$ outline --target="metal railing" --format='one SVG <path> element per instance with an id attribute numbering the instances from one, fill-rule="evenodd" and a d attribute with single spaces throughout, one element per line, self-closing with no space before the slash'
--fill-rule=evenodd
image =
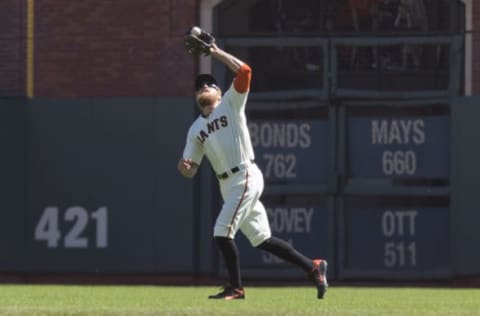
<path id="1" fill-rule="evenodd" d="M 399 36 L 311 37 L 227 38 L 219 39 L 219 44 L 243 58 L 251 64 L 254 71 L 254 79 L 250 100 L 273 100 L 306 99 L 328 100 L 338 98 L 402 99 L 423 98 L 446 98 L 460 94 L 462 83 L 461 75 L 463 70 L 463 37 L 459 35 L 435 35 L 425 36 Z M 431 65 L 414 69 L 381 67 L 381 50 L 397 49 L 397 54 L 401 54 L 404 49 L 420 47 L 423 62 L 432 63 L 432 53 L 443 60 L 441 65 Z M 345 63 L 345 59 L 353 61 L 358 55 L 360 50 L 369 50 L 372 67 L 360 67 L 353 63 Z M 214 73 L 227 84 L 229 74 L 222 67 L 214 64 Z M 297 65 L 294 55 L 313 55 L 309 50 L 315 54 L 313 61 L 306 59 L 304 65 Z M 263 83 L 255 85 L 255 78 L 263 78 Z M 342 56 L 347 51 L 348 56 Z M 276 65 L 275 59 L 279 59 Z"/>

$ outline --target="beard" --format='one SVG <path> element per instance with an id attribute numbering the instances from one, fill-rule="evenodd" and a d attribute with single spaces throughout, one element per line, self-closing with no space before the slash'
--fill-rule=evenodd
<path id="1" fill-rule="evenodd" d="M 217 100 L 217 96 L 215 95 L 204 93 L 200 95 L 199 95 L 197 99 L 197 102 L 200 107 L 203 108 L 205 107 L 214 105 Z"/>

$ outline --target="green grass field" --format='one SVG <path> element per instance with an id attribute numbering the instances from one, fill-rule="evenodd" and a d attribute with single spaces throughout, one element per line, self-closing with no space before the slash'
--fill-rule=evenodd
<path id="1" fill-rule="evenodd" d="M 314 287 L 246 287 L 246 300 L 226 301 L 208 300 L 206 296 L 217 292 L 219 288 L 211 287 L 134 286 L 77 286 L 43 285 L 0 285 L 0 315 L 155 315 L 240 315 L 244 316 L 257 315 L 420 315 L 480 315 L 480 289 L 417 288 L 405 287 L 394 288 L 384 287 L 330 287 L 325 300 L 317 300 Z"/>

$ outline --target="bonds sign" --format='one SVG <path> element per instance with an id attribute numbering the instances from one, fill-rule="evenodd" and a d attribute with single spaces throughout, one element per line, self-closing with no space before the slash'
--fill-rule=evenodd
<path id="1" fill-rule="evenodd" d="M 328 122 L 324 120 L 252 120 L 249 126 L 250 133 L 256 156 L 256 161 L 262 170 L 266 181 L 270 183 L 326 183 L 327 176 L 329 151 L 328 146 Z"/>

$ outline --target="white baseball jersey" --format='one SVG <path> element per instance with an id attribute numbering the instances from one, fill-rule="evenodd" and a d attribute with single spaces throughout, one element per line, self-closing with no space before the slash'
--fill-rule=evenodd
<path id="1" fill-rule="evenodd" d="M 186 146 L 183 155 L 184 159 L 190 159 L 200 165 L 204 154 L 206 155 L 212 166 L 216 174 L 220 174 L 244 162 L 254 160 L 254 154 L 246 121 L 245 109 L 248 92 L 244 93 L 238 93 L 232 85 L 222 97 L 220 104 L 216 106 L 212 113 L 207 117 L 199 116 L 194 122 L 190 128 L 188 133 Z"/>
<path id="2" fill-rule="evenodd" d="M 210 162 L 215 173 L 220 175 L 226 172 L 229 177 L 219 180 L 220 188 L 224 203 L 215 223 L 214 236 L 233 238 L 239 229 L 243 232 L 253 246 L 257 246 L 272 236 L 266 211 L 260 200 L 264 185 L 263 175 L 257 165 L 253 163 L 254 153 L 247 125 L 245 112 L 248 90 L 244 93 L 239 93 L 233 83 L 223 96 L 221 101 L 207 117 L 199 116 L 193 123 L 188 132 L 186 144 L 183 154 L 185 160 L 190 159 L 200 165 L 204 154 Z M 250 71 L 249 66 L 244 66 L 244 69 Z M 233 167 L 236 172 L 231 172 Z"/>

